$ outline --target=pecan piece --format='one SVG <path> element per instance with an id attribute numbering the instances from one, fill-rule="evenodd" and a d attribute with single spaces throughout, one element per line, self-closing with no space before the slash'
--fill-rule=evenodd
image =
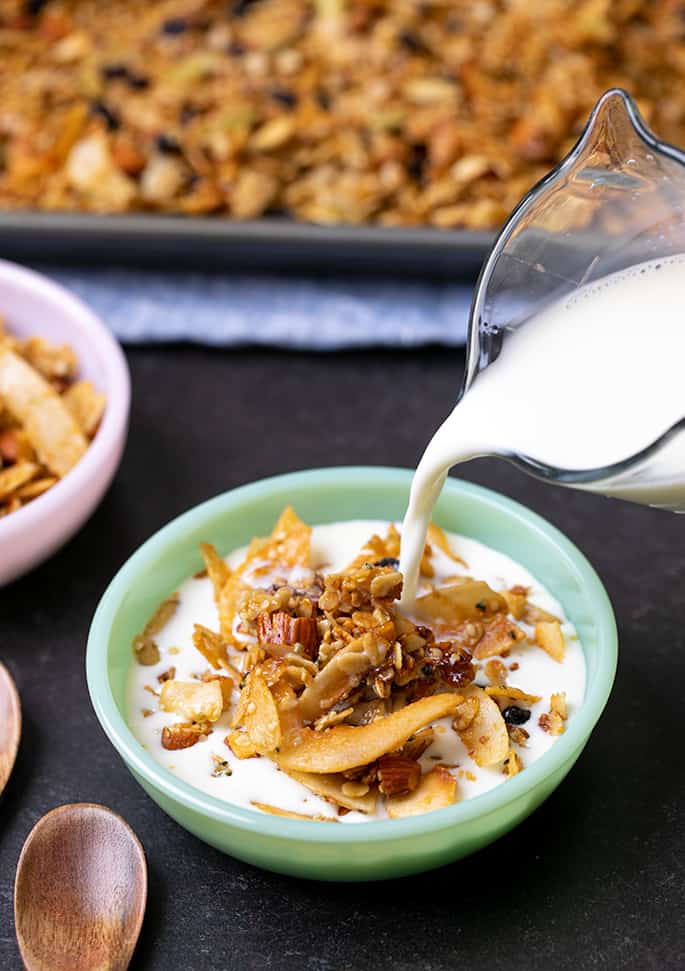
<path id="1" fill-rule="evenodd" d="M 400 755 L 389 755 L 381 758 L 378 763 L 379 790 L 387 796 L 392 796 L 411 792 L 418 786 L 421 776 L 421 769 L 418 762 Z"/>

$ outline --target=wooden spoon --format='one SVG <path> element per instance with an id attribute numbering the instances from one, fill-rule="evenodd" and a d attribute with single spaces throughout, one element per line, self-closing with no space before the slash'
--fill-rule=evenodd
<path id="1" fill-rule="evenodd" d="M 11 676 L 4 665 L 0 662 L 0 795 L 4 789 L 11 773 L 17 755 L 21 734 L 21 709 L 17 689 Z"/>
<path id="2" fill-rule="evenodd" d="M 83 803 L 58 807 L 40 819 L 27 838 L 20 856 L 16 873 L 14 903 L 15 926 L 20 953 L 27 971 L 127 971 L 143 922 L 147 893 L 147 871 L 144 852 L 138 838 L 122 818 L 107 808 L 94 804 Z"/>

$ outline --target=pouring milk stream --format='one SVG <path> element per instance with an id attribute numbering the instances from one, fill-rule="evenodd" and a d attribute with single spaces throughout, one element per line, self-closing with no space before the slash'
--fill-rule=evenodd
<path id="1" fill-rule="evenodd" d="M 524 467 L 554 470 L 548 477 L 558 482 L 676 511 L 685 511 L 685 252 L 641 262 L 574 288 L 536 310 L 521 326 L 508 327 L 496 357 L 477 373 L 453 411 L 432 437 L 416 470 L 403 527 L 400 568 L 404 577 L 403 607 L 410 611 L 414 602 L 421 558 L 432 510 L 452 465 L 482 455 L 499 455 L 520 460 Z"/>

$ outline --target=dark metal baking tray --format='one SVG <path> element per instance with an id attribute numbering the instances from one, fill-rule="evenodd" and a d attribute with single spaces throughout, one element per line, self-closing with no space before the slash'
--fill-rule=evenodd
<path id="1" fill-rule="evenodd" d="M 178 270 L 187 269 L 302 272 L 324 274 L 354 273 L 448 279 L 474 277 L 494 240 L 494 233 L 424 228 L 391 228 L 372 226 L 322 226 L 300 223 L 280 217 L 241 222 L 219 217 L 189 217 L 145 214 L 103 215 L 23 211 L 0 211 L 0 256 L 18 261 L 134 265 Z"/>

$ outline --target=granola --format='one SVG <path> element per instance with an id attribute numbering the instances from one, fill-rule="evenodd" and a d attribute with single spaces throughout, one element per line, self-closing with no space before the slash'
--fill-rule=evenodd
<path id="1" fill-rule="evenodd" d="M 0 518 L 17 511 L 46 492 L 70 471 L 83 456 L 96 433 L 105 408 L 105 399 L 89 381 L 78 379 L 78 362 L 74 350 L 69 345 L 56 345 L 37 335 L 23 340 L 9 332 L 0 316 Z"/>
<path id="2" fill-rule="evenodd" d="M 433 530 L 424 555 L 420 616 L 404 616 L 397 607 L 403 580 L 391 553 L 399 538 L 394 525 L 359 543 L 362 552 L 342 563 L 334 550 L 348 524 L 310 529 L 288 507 L 278 521 L 270 538 L 253 540 L 245 552 L 232 555 L 228 563 L 206 542 L 201 549 L 207 568 L 164 601 L 134 640 L 134 690 L 145 681 L 147 693 L 157 698 L 158 711 L 150 716 L 150 699 L 136 729 L 159 759 L 165 750 L 189 750 L 173 764 L 198 767 L 202 786 L 226 784 L 225 794 L 245 792 L 245 804 L 276 813 L 353 822 L 367 818 L 398 817 L 443 807 L 518 774 L 559 735 L 582 696 L 578 691 L 578 671 L 582 671 L 582 651 L 565 620 L 541 621 L 557 625 L 576 669 L 576 683 L 555 673 L 569 666 L 569 658 L 556 659 L 537 641 L 538 612 L 555 605 L 548 599 L 538 603 L 540 589 L 494 588 L 491 569 L 487 581 L 471 576 L 470 556 L 457 557 L 451 537 Z M 521 637 L 497 637 L 501 655 L 479 654 L 479 644 L 492 644 L 492 631 L 516 626 Z M 315 562 L 322 529 L 332 531 L 324 562 Z M 199 763 L 192 752 L 202 740 L 210 746 L 208 767 L 206 750 Z M 240 789 L 250 772 L 260 779 L 255 788 Z M 459 551 L 483 550 L 487 548 L 461 540 Z M 185 591 L 203 585 L 203 601 Z M 158 655 L 151 660 L 146 653 L 152 642 Z M 502 660 L 514 654 L 517 660 L 509 668 Z M 208 610 L 197 617 L 197 603 L 204 603 Z M 361 540 L 366 524 L 355 524 Z"/>
<path id="3" fill-rule="evenodd" d="M 497 0 L 419 3 L 409 0 L 185 0 L 108 0 L 97 4 L 83 0 L 0 0 L 0 207 L 97 212 L 153 211 L 247 219 L 277 213 L 316 223 L 378 223 L 389 226 L 496 228 L 529 187 L 569 150 L 600 93 L 615 84 L 629 89 L 656 133 L 675 144 L 685 144 L 683 6 L 671 0 L 547 0 L 538 4 Z"/>

